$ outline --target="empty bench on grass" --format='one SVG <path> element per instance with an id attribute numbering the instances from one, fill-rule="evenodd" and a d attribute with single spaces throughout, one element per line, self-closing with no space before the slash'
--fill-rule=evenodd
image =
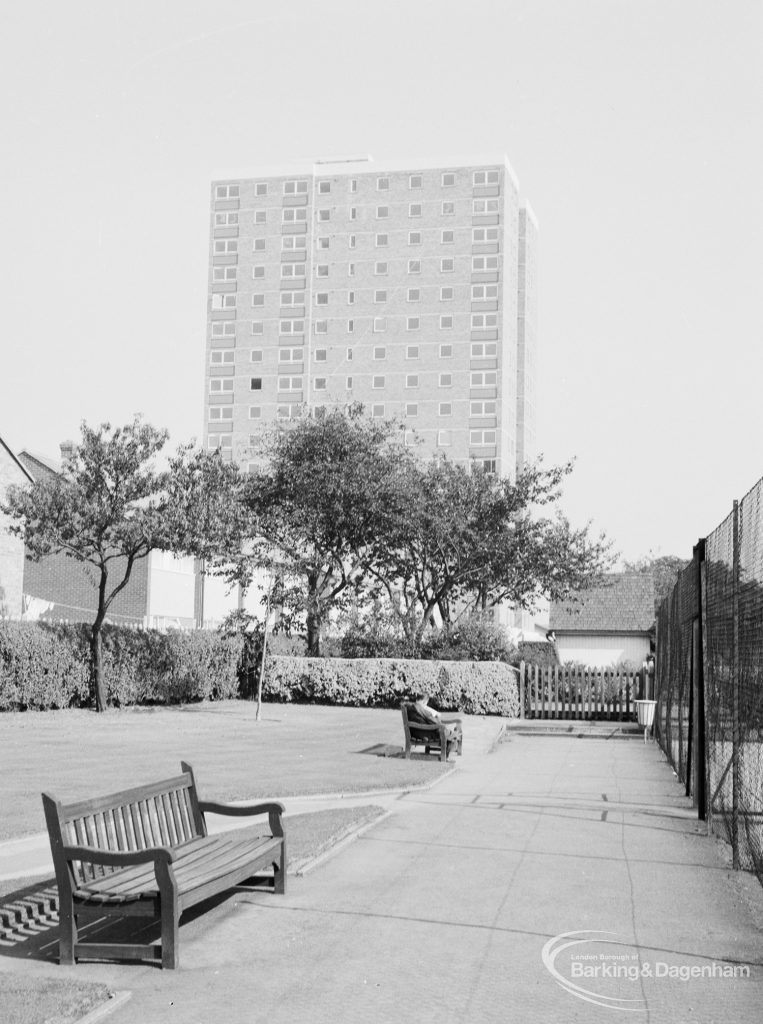
<path id="1" fill-rule="evenodd" d="M 405 758 L 410 759 L 412 746 L 424 746 L 426 755 L 432 752 L 439 752 L 441 761 L 447 761 L 450 752 L 454 749 L 459 756 L 462 751 L 462 725 L 460 719 L 438 719 L 434 721 L 423 716 L 413 702 L 404 702 L 401 706 L 405 738 Z"/>
<path id="2" fill-rule="evenodd" d="M 191 765 L 181 763 L 183 775 L 111 795 L 65 805 L 45 793 L 42 797 L 59 892 L 60 964 L 74 964 L 78 957 L 133 959 L 161 959 L 162 968 L 178 967 L 178 924 L 182 911 L 248 880 L 264 868 L 273 868 L 272 890 L 284 894 L 286 877 L 285 842 L 281 818 L 284 806 L 276 802 L 241 806 L 199 800 Z M 143 917 L 161 921 L 161 946 L 78 941 L 78 926 L 82 920 L 106 917 Z M 239 816 L 268 814 L 270 835 L 259 836 L 250 827 L 208 836 L 204 813 Z"/>

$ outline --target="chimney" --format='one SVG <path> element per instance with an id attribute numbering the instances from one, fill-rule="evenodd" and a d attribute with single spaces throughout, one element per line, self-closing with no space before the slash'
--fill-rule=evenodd
<path id="1" fill-rule="evenodd" d="M 60 443 L 60 448 L 61 460 L 65 461 L 73 456 L 75 446 L 74 442 L 70 440 L 67 440 Z"/>

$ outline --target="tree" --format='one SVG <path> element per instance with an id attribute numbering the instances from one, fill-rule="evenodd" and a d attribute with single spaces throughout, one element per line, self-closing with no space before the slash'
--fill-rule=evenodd
<path id="1" fill-rule="evenodd" d="M 393 532 L 384 536 L 374 548 L 368 570 L 386 590 L 393 608 L 399 608 L 401 624 L 407 637 L 418 644 L 437 609 L 446 623 L 451 621 L 456 604 L 477 612 L 506 601 L 519 608 L 533 608 L 542 595 L 554 599 L 594 585 L 613 561 L 608 540 L 590 537 L 588 527 L 576 530 L 557 512 L 551 519 L 538 513 L 546 506 L 553 506 L 560 495 L 561 480 L 572 470 L 570 465 L 546 469 L 540 464 L 524 469 L 514 482 L 439 459 L 425 464 L 408 463 L 402 471 L 406 501 L 397 503 L 404 513 L 395 520 Z"/>
<path id="2" fill-rule="evenodd" d="M 623 566 L 626 571 L 653 576 L 655 596 L 655 613 L 657 613 L 662 602 L 672 591 L 680 572 L 690 564 L 688 560 L 676 556 L 666 555 L 657 555 L 654 551 L 650 550 L 647 555 L 631 562 L 623 560 Z"/>
<path id="3" fill-rule="evenodd" d="M 95 429 L 82 422 L 82 438 L 55 477 L 36 480 L 30 488 L 11 487 L 3 511 L 12 519 L 11 531 L 23 539 L 29 556 L 34 559 L 61 552 L 87 567 L 97 594 L 97 610 L 90 637 L 92 687 L 96 710 L 102 711 L 106 705 L 102 669 L 102 627 L 114 599 L 127 587 L 136 563 L 158 548 L 201 557 L 233 557 L 240 549 L 244 520 L 235 497 L 240 485 L 238 469 L 217 455 L 182 447 L 164 472 L 156 469 L 153 461 L 168 440 L 167 431 L 145 424 L 137 416 L 131 424 L 113 429 L 107 422 Z"/>
<path id="4" fill-rule="evenodd" d="M 366 417 L 358 404 L 345 411 L 335 409 L 316 417 L 306 416 L 285 429 L 277 427 L 263 434 L 259 449 L 263 467 L 250 475 L 246 501 L 259 538 L 242 573 L 250 575 L 252 563 L 276 569 L 281 585 L 273 599 L 285 607 L 287 616 L 305 616 L 308 655 L 319 655 L 321 632 L 332 609 L 338 608 L 360 589 L 367 574 L 366 550 L 389 532 L 384 523 L 403 511 L 395 504 L 400 492 L 394 485 L 401 466 L 411 458 L 397 425 Z"/>

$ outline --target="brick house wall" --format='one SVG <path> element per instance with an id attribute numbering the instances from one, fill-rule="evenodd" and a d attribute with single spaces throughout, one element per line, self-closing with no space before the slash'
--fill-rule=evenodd
<path id="1" fill-rule="evenodd" d="M 22 603 L 24 564 L 24 542 L 8 533 L 8 518 L 0 511 L 0 617 L 19 618 L 22 611 Z M 29 477 L 10 449 L 0 438 L 0 503 L 5 500 L 9 486 L 14 485 L 19 486 L 29 482 Z"/>
<path id="2" fill-rule="evenodd" d="M 98 574 L 95 569 L 62 554 L 46 556 L 37 563 L 28 558 L 24 559 L 23 590 L 26 602 L 31 603 L 39 617 L 50 620 L 90 621 L 96 614 Z M 115 599 L 109 610 L 108 620 L 120 623 L 142 624 L 148 608 L 148 559 L 142 559 L 134 564 L 129 584 Z M 110 587 L 121 580 L 127 559 L 116 559 L 110 572 Z"/>

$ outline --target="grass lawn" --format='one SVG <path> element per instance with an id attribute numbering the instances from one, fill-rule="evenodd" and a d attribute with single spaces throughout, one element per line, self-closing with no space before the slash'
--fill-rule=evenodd
<path id="1" fill-rule="evenodd" d="M 65 800 L 107 793 L 176 774 L 182 758 L 193 764 L 202 797 L 224 800 L 290 796 L 314 793 L 348 793 L 421 784 L 438 778 L 446 767 L 434 758 L 381 757 L 365 751 L 381 746 L 403 748 L 403 731 L 400 711 L 280 704 L 264 705 L 261 722 L 255 722 L 255 705 L 239 700 L 171 708 L 131 708 L 97 713 L 79 710 L 0 714 L 0 749 L 3 753 L 3 771 L 0 775 L 0 840 L 45 831 L 40 794 L 44 790 Z"/>
<path id="2" fill-rule="evenodd" d="M 0 971 L 0 1005 L 2 1009 L 2 1019 L 9 1024 L 73 1024 L 91 1010 L 108 1000 L 110 989 L 104 984 L 40 977 Z"/>

